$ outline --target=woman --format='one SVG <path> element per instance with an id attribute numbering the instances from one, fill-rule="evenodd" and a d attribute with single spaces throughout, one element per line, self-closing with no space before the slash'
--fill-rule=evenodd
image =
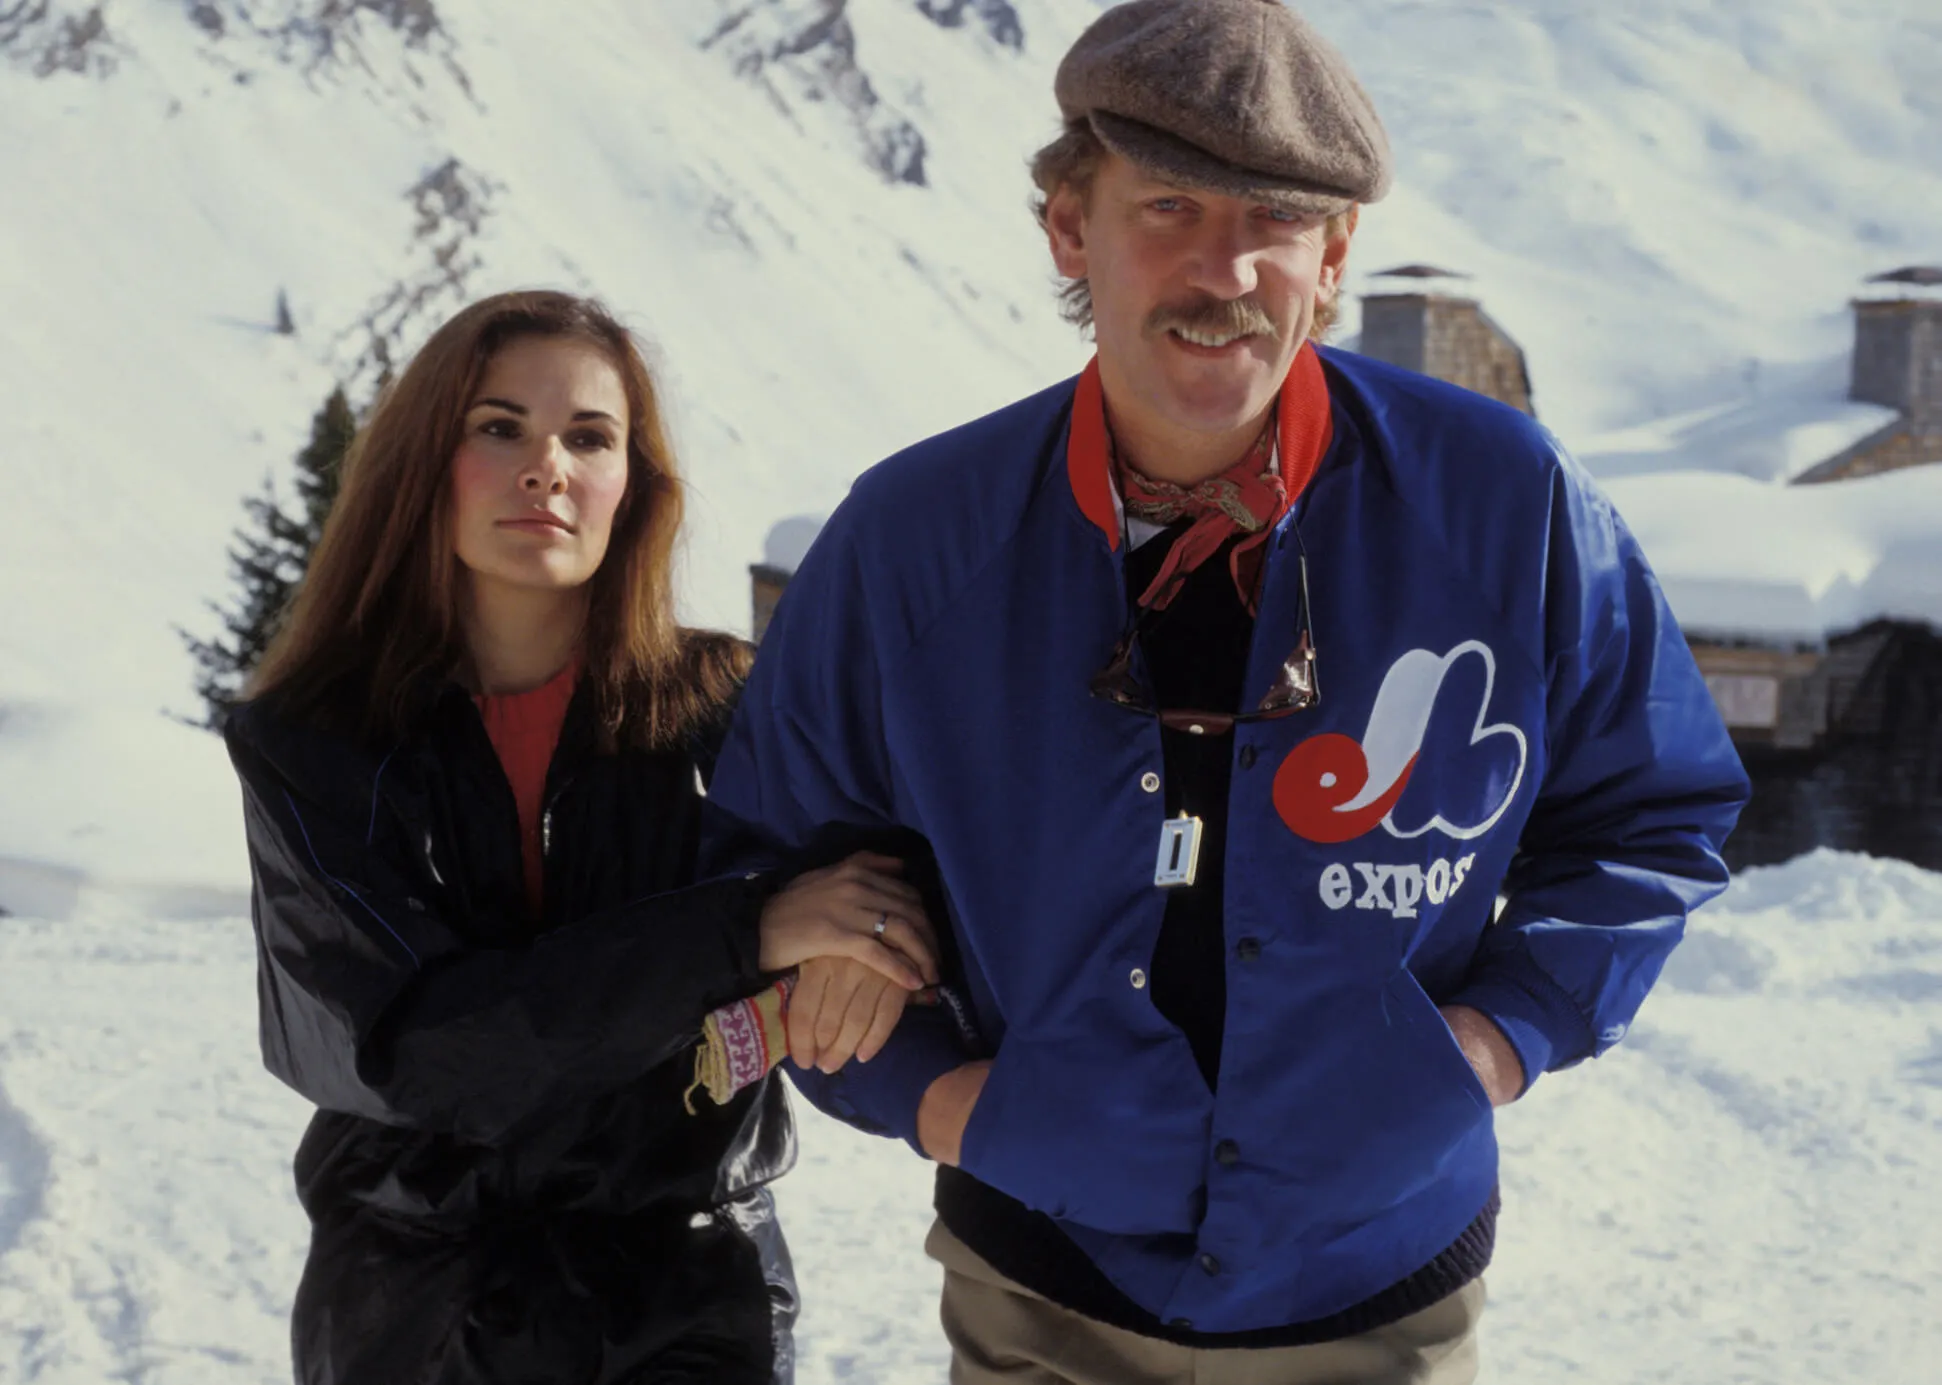
<path id="1" fill-rule="evenodd" d="M 670 574 L 683 497 L 649 373 L 628 334 L 597 304 L 556 293 L 513 293 L 475 304 L 444 325 L 386 392 L 345 463 L 340 495 L 290 616 L 226 733 L 243 789 L 254 878 L 262 1042 L 269 1069 L 321 1108 L 296 1155 L 297 1186 L 314 1233 L 292 1320 L 297 1376 L 308 1385 L 443 1385 L 460 1382 L 765 1382 L 788 1377 L 795 1288 L 765 1185 L 793 1162 L 794 1136 L 780 1088 L 761 1080 L 721 1104 L 684 1104 L 705 1017 L 802 963 L 874 968 L 900 997 L 936 978 L 922 905 L 891 859 L 865 856 L 798 876 L 693 880 L 704 781 L 747 657 L 743 645 L 676 625 Z"/>

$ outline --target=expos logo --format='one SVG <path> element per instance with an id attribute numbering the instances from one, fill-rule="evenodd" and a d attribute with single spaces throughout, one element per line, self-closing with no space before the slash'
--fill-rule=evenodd
<path id="1" fill-rule="evenodd" d="M 1459 840 L 1478 837 L 1495 825 L 1517 795 L 1529 757 L 1525 734 L 1513 724 L 1487 722 L 1496 674 L 1494 655 L 1485 644 L 1472 639 L 1440 655 L 1424 649 L 1409 650 L 1394 662 L 1382 681 L 1360 740 L 1335 732 L 1314 736 L 1295 746 L 1278 769 L 1272 789 L 1276 809 L 1291 831 L 1320 845 L 1348 842 L 1381 826 L 1395 838 L 1415 838 L 1433 830 Z M 1456 728 L 1445 725 L 1452 710 L 1465 714 Z M 1425 749 L 1433 729 L 1439 740 Z M 1467 714 L 1474 697 L 1475 717 Z"/>

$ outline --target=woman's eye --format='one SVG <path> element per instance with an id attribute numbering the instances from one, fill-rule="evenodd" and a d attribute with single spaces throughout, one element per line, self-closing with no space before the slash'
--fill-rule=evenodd
<path id="1" fill-rule="evenodd" d="M 609 434 L 599 431 L 590 431 L 577 434 L 572 440 L 572 445 L 581 450 L 606 450 L 614 447 L 614 440 Z"/>
<path id="2" fill-rule="evenodd" d="M 516 421 L 505 417 L 490 418 L 479 426 L 479 432 L 487 436 L 498 438 L 514 438 L 518 436 L 519 429 Z"/>

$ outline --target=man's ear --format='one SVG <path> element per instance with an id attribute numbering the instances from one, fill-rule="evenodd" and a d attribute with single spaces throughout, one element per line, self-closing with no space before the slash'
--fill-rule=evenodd
<path id="1" fill-rule="evenodd" d="M 1062 184 L 1048 199 L 1046 211 L 1046 228 L 1051 256 L 1059 274 L 1066 279 L 1082 279 L 1088 276 L 1085 234 L 1085 199 L 1068 184 Z"/>
<path id="2" fill-rule="evenodd" d="M 1318 301 L 1331 304 L 1340 292 L 1346 271 L 1351 242 L 1359 220 L 1359 206 L 1352 205 L 1346 213 L 1346 224 L 1340 235 L 1332 237 L 1326 241 L 1318 276 L 1317 291 Z"/>

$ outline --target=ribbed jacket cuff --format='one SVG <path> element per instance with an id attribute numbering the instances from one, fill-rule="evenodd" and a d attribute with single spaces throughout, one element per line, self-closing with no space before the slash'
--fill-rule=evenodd
<path id="1" fill-rule="evenodd" d="M 1547 977 L 1518 975 L 1501 962 L 1471 977 L 1462 989 L 1443 1003 L 1471 1007 L 1493 1020 L 1517 1052 L 1524 1073 L 1523 1089 L 1527 1091 L 1539 1076 L 1555 1067 L 1566 1067 L 1589 1056 L 1594 1049 L 1591 1029 L 1575 1001 Z"/>

